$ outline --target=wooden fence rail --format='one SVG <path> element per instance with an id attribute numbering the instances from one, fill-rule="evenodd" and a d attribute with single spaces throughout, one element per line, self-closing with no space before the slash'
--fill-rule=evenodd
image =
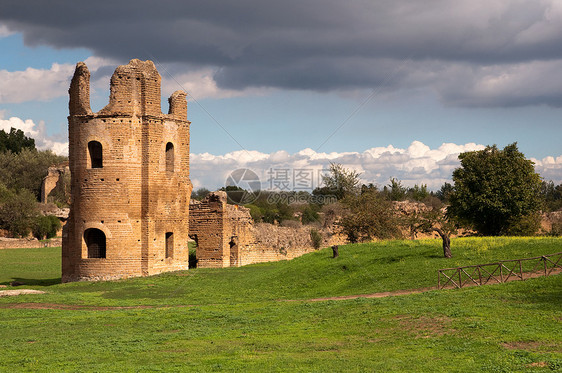
<path id="1" fill-rule="evenodd" d="M 550 275 L 556 268 L 562 269 L 562 252 L 537 257 L 520 259 L 499 261 L 494 263 L 484 264 L 442 269 L 438 270 L 438 289 L 443 289 L 448 286 L 455 288 L 461 288 L 464 286 L 480 286 L 490 283 L 503 283 L 509 281 L 518 279 L 523 280 L 527 273 L 527 278 L 536 273 L 538 269 L 546 276 Z M 523 266 L 528 263 L 532 264 L 536 261 L 531 271 L 524 271 Z"/>

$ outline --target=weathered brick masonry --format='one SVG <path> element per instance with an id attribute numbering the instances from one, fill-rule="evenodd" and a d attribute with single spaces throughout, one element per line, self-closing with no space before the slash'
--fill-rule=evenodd
<path id="1" fill-rule="evenodd" d="M 189 202 L 192 187 L 189 177 L 189 125 L 185 92 L 177 91 L 169 99 L 169 114 L 161 113 L 160 76 L 152 62 L 135 59 L 116 69 L 111 79 L 109 105 L 94 114 L 90 108 L 89 85 L 90 76 L 87 66 L 82 62 L 78 63 L 70 87 L 69 118 L 69 157 L 71 176 L 71 212 L 63 233 L 62 262 L 62 282 L 81 280 L 111 279 L 149 275 L 167 271 L 188 269 L 188 252 Z"/>
<path id="2" fill-rule="evenodd" d="M 294 228 L 262 223 L 254 224 L 248 208 L 227 204 L 227 196 L 225 192 L 214 192 L 201 202 L 193 201 L 190 206 L 190 235 L 197 243 L 197 266 L 204 268 L 240 266 L 254 263 L 292 259 L 314 250 L 310 234 L 310 227 L 304 226 Z M 320 230 L 324 237 L 323 246 L 343 243 L 340 237 L 331 234 L 326 230 Z"/>

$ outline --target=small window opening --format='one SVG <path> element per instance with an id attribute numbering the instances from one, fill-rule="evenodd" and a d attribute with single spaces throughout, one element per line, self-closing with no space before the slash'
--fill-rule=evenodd
<path id="1" fill-rule="evenodd" d="M 97 141 L 90 141 L 88 144 L 88 148 L 90 159 L 90 164 L 91 168 L 102 168 L 103 166 L 103 151 L 101 143 Z"/>
<path id="2" fill-rule="evenodd" d="M 174 246 L 173 237 L 173 233 L 171 232 L 167 232 L 166 235 L 166 244 L 165 251 L 166 258 L 173 258 L 173 244 Z"/>
<path id="3" fill-rule="evenodd" d="M 85 240 L 88 252 L 88 258 L 106 258 L 106 237 L 103 231 L 93 228 L 91 228 L 84 231 L 84 240 Z"/>
<path id="4" fill-rule="evenodd" d="M 166 171 L 169 172 L 174 172 L 174 147 L 172 143 L 169 141 L 166 145 Z"/>
<path id="5" fill-rule="evenodd" d="M 238 254 L 238 237 L 236 236 L 232 236 L 230 242 L 229 241 L 230 251 L 230 266 L 237 266 Z"/>

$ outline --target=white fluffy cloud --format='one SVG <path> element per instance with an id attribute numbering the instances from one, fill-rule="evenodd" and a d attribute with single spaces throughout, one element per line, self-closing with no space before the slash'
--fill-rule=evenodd
<path id="1" fill-rule="evenodd" d="M 30 101 L 48 101 L 68 94 L 68 89 L 75 67 L 73 64 L 63 64 L 53 63 L 50 69 L 38 69 L 29 67 L 25 70 L 15 71 L 0 70 L 0 104 L 13 103 L 18 103 Z M 96 57 L 90 57 L 85 61 L 92 73 L 110 66 L 114 69 L 117 66 L 114 60 Z M 107 89 L 109 77 L 102 73 L 97 79 L 92 81 L 92 85 L 94 90 L 101 84 L 97 81 L 102 81 L 104 88 Z M 1 36 L 2 29 L 0 29 Z"/>
<path id="2" fill-rule="evenodd" d="M 8 119 L 3 119 L 3 112 L 0 112 L 0 129 L 9 132 L 11 128 L 14 128 L 22 130 L 26 136 L 35 139 L 36 147 L 42 150 L 51 150 L 55 153 L 61 155 L 68 155 L 68 142 L 57 141 L 57 137 L 48 136 L 46 133 L 44 122 L 42 121 L 37 124 L 32 121 L 31 119 L 23 120 L 17 117 L 11 117 Z"/>
<path id="3" fill-rule="evenodd" d="M 557 184 L 562 183 L 562 155 L 556 157 L 548 156 L 540 160 L 532 158 L 531 159 L 535 164 L 535 168 L 538 173 L 546 180 L 552 180 Z"/>
<path id="4" fill-rule="evenodd" d="M 484 149 L 484 145 L 472 143 L 461 145 L 446 143 L 434 149 L 418 141 L 414 141 L 408 148 L 403 149 L 392 146 L 371 148 L 363 152 L 319 153 L 309 148 L 291 154 L 283 150 L 268 154 L 255 151 L 238 151 L 220 155 L 214 155 L 207 153 L 191 155 L 191 177 L 195 188 L 204 187 L 214 190 L 225 185 L 225 180 L 231 172 L 239 168 L 247 168 L 252 170 L 261 178 L 263 190 L 282 185 L 294 189 L 299 181 L 304 190 L 306 182 L 302 178 L 303 172 L 311 176 L 310 187 L 318 186 L 319 174 L 329 167 L 330 162 L 339 163 L 348 168 L 361 172 L 361 178 L 364 183 L 373 183 L 380 186 L 388 184 L 391 177 L 399 178 L 405 185 L 427 184 L 430 189 L 437 190 L 445 181 L 450 181 L 453 170 L 459 166 L 458 155 L 463 152 Z M 537 170 L 545 180 L 552 180 L 556 183 L 562 183 L 562 156 L 555 157 L 547 157 L 542 160 L 533 159 Z"/>
<path id="5" fill-rule="evenodd" d="M 37 100 L 42 101 L 47 101 L 67 94 L 69 83 L 73 72 L 74 66 L 67 64 L 60 64 L 54 63 L 50 69 L 36 69 L 30 67 L 22 71 L 14 71 L 0 70 L 0 103 L 18 103 Z"/>

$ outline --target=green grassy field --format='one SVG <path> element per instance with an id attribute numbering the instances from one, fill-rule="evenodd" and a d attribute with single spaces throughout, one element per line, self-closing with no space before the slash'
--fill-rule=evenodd
<path id="1" fill-rule="evenodd" d="M 0 285 L 15 280 L 30 284 L 22 287 L 43 290 L 48 294 L 0 298 L 0 371 L 328 371 L 399 371 L 452 372 L 479 371 L 502 372 L 527 371 L 562 371 L 562 275 L 461 290 L 432 291 L 395 297 L 312 302 L 306 300 L 312 298 L 431 287 L 436 285 L 437 269 L 541 255 L 562 251 L 562 238 L 461 238 L 452 241 L 453 259 L 441 258 L 440 240 L 410 241 L 389 241 L 340 247 L 340 258 L 331 259 L 331 250 L 324 249 L 290 261 L 223 269 L 199 269 L 150 277 L 110 282 L 60 284 L 60 249 L 0 249 Z"/>

